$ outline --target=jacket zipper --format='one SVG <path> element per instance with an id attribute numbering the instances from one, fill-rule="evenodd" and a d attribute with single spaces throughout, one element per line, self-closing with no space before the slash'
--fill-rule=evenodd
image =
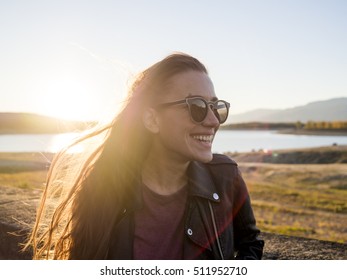
<path id="1" fill-rule="evenodd" d="M 212 202 L 208 201 L 210 211 L 212 219 L 213 227 L 216 239 L 218 249 L 222 260 L 224 260 L 223 252 L 222 251 L 220 242 L 218 233 L 216 224 L 215 219 L 214 213 L 212 207 L 211 203 Z"/>

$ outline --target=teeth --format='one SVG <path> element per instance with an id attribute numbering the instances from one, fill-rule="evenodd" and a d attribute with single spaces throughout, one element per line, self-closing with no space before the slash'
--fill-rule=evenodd
<path id="1" fill-rule="evenodd" d="M 200 141 L 207 142 L 211 143 L 213 139 L 213 135 L 194 135 L 193 138 Z"/>

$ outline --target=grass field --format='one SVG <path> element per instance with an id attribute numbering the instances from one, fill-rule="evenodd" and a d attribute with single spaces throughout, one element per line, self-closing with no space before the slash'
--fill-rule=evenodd
<path id="1" fill-rule="evenodd" d="M 240 163 L 239 165 L 250 192 L 252 203 L 259 228 L 264 231 L 339 242 L 347 242 L 347 164 L 281 164 L 259 163 Z M 52 157 L 52 154 L 24 153 L 0 153 L 0 186 L 11 187 L 30 190 L 37 190 L 42 189 L 46 178 L 48 164 Z"/>
<path id="2" fill-rule="evenodd" d="M 11 186 L 20 188 L 33 189 L 42 189 L 43 185 L 45 181 L 49 165 L 53 155 L 48 153 L 45 154 L 41 153 L 0 153 L 0 186 Z"/>
<path id="3" fill-rule="evenodd" d="M 343 242 L 347 242 L 347 164 L 307 164 L 303 165 L 289 164 L 241 163 L 240 167 L 250 192 L 252 203 L 259 227 L 264 231 L 331 241 Z"/>

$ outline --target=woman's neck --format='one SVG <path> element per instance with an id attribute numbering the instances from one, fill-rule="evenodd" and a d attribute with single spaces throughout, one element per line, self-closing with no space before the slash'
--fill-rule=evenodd
<path id="1" fill-rule="evenodd" d="M 181 162 L 170 160 L 164 157 L 158 157 L 154 156 L 154 153 L 149 153 L 149 155 L 146 159 L 143 166 L 142 171 L 142 180 L 145 185 L 150 189 L 155 192 L 162 195 L 169 195 L 175 193 L 187 184 L 187 178 L 186 173 L 189 163 L 190 162 Z"/>

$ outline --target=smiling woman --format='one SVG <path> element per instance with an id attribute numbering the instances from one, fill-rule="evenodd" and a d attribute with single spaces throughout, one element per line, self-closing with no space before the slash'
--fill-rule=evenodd
<path id="1" fill-rule="evenodd" d="M 67 154 L 67 150 L 58 153 L 51 165 L 46 186 L 28 247 L 33 246 L 35 258 L 75 259 L 261 259 L 264 243 L 258 237 L 260 232 L 256 225 L 247 189 L 235 162 L 226 156 L 212 153 L 212 143 L 221 123 L 227 119 L 229 103 L 218 99 L 212 82 L 204 65 L 195 58 L 185 54 L 179 53 L 167 57 L 140 73 L 130 89 L 129 94 L 123 108 L 108 126 L 96 129 L 74 144 L 85 143 L 97 137 L 101 140 L 78 153 Z M 61 96 L 56 91 L 55 96 Z M 66 99 L 70 98 L 66 92 Z"/>

